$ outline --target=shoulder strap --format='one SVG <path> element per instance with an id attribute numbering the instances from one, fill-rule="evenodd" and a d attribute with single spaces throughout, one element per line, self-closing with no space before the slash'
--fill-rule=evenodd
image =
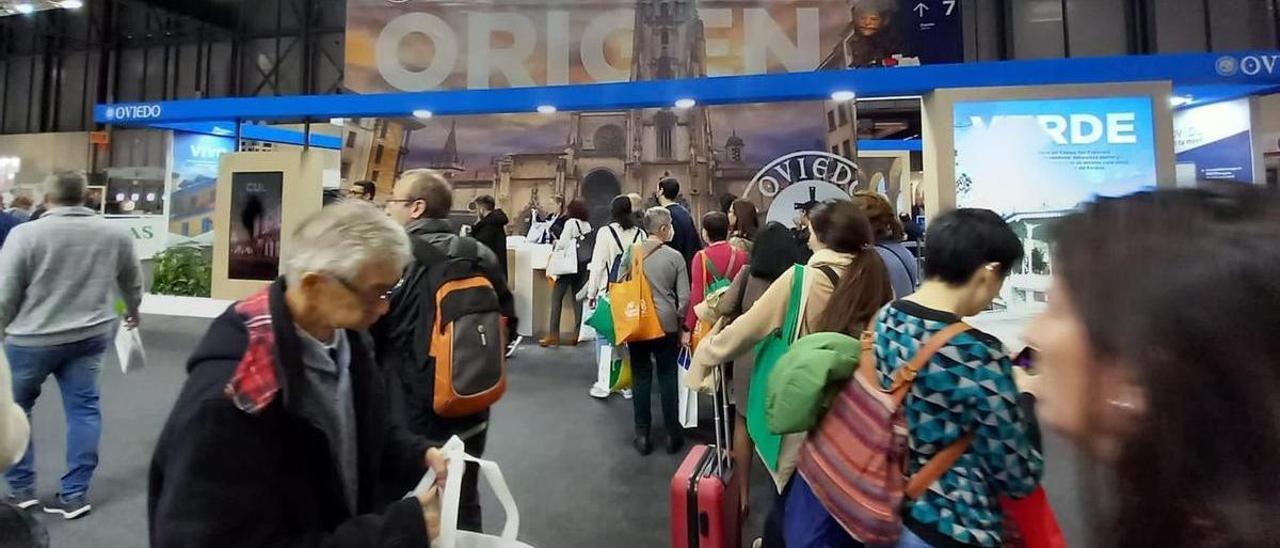
<path id="1" fill-rule="evenodd" d="M 447 259 L 446 255 L 438 250 L 435 246 L 416 236 L 410 236 L 414 258 L 425 268 L 440 261 Z"/>
<path id="2" fill-rule="evenodd" d="M 613 226 L 607 226 L 611 235 L 612 235 L 617 245 L 620 250 L 624 249 L 624 244 L 623 244 L 619 235 L 616 230 Z"/>
<path id="3" fill-rule="evenodd" d="M 900 406 L 909 392 L 911 387 L 920 372 L 940 349 L 956 336 L 971 329 L 969 325 L 963 322 L 956 322 L 944 328 L 928 338 L 909 363 L 895 373 L 891 387 L 884 391 L 891 395 L 896 405 Z"/>
<path id="4" fill-rule="evenodd" d="M 712 280 L 723 278 L 723 277 L 719 270 L 715 268 L 714 263 L 706 252 L 706 250 L 698 251 L 698 255 L 702 258 L 705 267 L 704 278 L 708 275 L 710 276 Z"/>
<path id="5" fill-rule="evenodd" d="M 840 274 L 832 267 L 828 265 L 823 265 L 815 267 L 828 277 L 834 287 L 838 287 L 840 280 Z"/>
<path id="6" fill-rule="evenodd" d="M 932 335 L 919 350 L 908 365 L 898 370 L 894 377 L 892 387 L 886 391 L 890 393 L 895 403 L 900 406 L 907 395 L 918 374 L 941 348 L 956 336 L 971 329 L 965 322 L 957 322 Z M 909 478 L 904 489 L 904 495 L 909 499 L 917 499 L 934 483 L 951 468 L 968 449 L 975 435 L 971 432 L 966 434 L 934 455 L 918 472 Z M 868 359 L 864 350 L 863 360 Z M 871 363 L 874 367 L 874 354 Z M 863 334 L 866 341 L 867 334 Z"/>
<path id="7" fill-rule="evenodd" d="M 797 333 L 800 323 L 800 315 L 803 309 L 805 290 L 805 269 L 803 265 L 796 265 L 793 269 L 793 277 L 791 285 L 791 291 L 782 334 L 787 337 L 788 342 L 794 341 L 797 337 Z"/>

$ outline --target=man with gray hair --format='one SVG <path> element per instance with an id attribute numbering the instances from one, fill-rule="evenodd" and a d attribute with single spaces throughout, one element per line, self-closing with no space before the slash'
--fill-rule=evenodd
<path id="1" fill-rule="evenodd" d="M 645 210 L 644 227 L 649 236 L 641 245 L 644 273 L 649 283 L 657 314 L 666 335 L 658 339 L 628 343 L 633 379 L 633 398 L 635 430 L 634 446 L 641 455 L 647 455 L 651 450 L 650 432 L 652 419 L 650 402 L 654 374 L 658 380 L 660 400 L 666 431 L 666 451 L 671 455 L 683 448 L 683 430 L 678 415 L 678 388 L 677 361 L 681 343 L 681 324 L 689 302 L 690 280 L 685 260 L 680 252 L 667 245 L 676 234 L 671 211 L 667 207 L 658 206 Z"/>
<path id="2" fill-rule="evenodd" d="M 411 255 L 406 233 L 374 206 L 356 199 L 329 206 L 304 220 L 286 243 L 282 278 L 247 299 L 237 302 L 214 322 L 188 362 L 189 377 L 162 432 L 151 463 L 148 504 L 151 547 L 290 546 L 425 546 L 438 532 L 438 516 L 434 512 L 435 490 L 400 499 L 430 467 L 445 473 L 443 457 L 425 439 L 408 433 L 390 411 L 386 386 L 364 331 L 388 310 L 388 299 Z"/>
<path id="3" fill-rule="evenodd" d="M 434 410 L 435 362 L 430 356 L 437 286 L 447 273 L 451 280 L 466 276 L 482 276 L 493 286 L 498 309 L 508 319 L 509 339 L 515 330 L 513 298 L 494 251 L 470 237 L 459 237 L 457 227 L 448 219 L 453 203 L 453 189 L 447 180 L 437 171 L 422 169 L 405 172 L 394 184 L 391 197 L 385 200 L 387 215 L 405 227 L 413 244 L 415 258 L 405 273 L 403 281 L 391 297 L 391 310 L 373 331 L 378 343 L 378 358 L 388 375 L 399 382 L 401 413 L 410 431 L 442 442 L 455 434 L 463 439 L 469 454 L 481 457 L 486 448 L 490 409 L 460 417 L 443 417 Z M 479 532 L 483 521 L 478 492 L 478 468 L 470 462 L 463 480 L 458 522 L 460 529 Z"/>
<path id="4" fill-rule="evenodd" d="M 29 415 L 47 377 L 56 376 L 62 397 L 67 423 L 66 473 L 62 478 L 60 492 L 44 504 L 44 511 L 74 520 L 91 512 L 88 494 L 97 463 L 101 426 L 98 374 L 118 321 L 113 304 L 123 297 L 126 325 L 136 329 L 142 294 L 142 278 L 131 235 L 98 217 L 95 212 L 84 206 L 87 190 L 86 178 L 80 173 L 57 173 L 45 182 L 49 210 L 42 218 L 14 227 L 0 251 L 0 335 L 13 372 L 13 390 L 16 401 Z M 29 443 L 24 458 L 6 473 L 12 503 L 25 509 L 40 504 L 36 494 L 35 444 Z"/>

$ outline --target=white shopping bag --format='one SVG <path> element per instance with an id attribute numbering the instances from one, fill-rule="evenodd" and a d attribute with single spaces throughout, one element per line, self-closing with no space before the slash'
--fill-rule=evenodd
<path id="1" fill-rule="evenodd" d="M 532 548 L 531 546 L 516 540 L 519 527 L 519 512 L 508 486 L 497 464 L 491 461 L 478 459 L 465 453 L 464 442 L 455 435 L 442 448 L 448 463 L 448 476 L 441 501 L 440 536 L 431 543 L 435 548 Z M 457 530 L 457 525 L 462 481 L 467 461 L 476 463 L 503 508 L 507 519 L 499 536 Z M 433 470 L 429 470 L 415 489 L 409 496 L 417 496 L 427 491 L 434 485 L 436 477 Z"/>
<path id="2" fill-rule="evenodd" d="M 586 323 L 586 322 L 594 312 L 594 308 L 587 307 L 583 304 L 584 309 L 582 316 L 582 322 L 579 327 L 578 334 L 579 332 L 578 343 L 595 341 L 598 335 L 594 329 Z"/>
<path id="3" fill-rule="evenodd" d="M 143 369 L 145 365 L 145 353 L 140 336 L 140 332 L 137 328 L 130 329 L 121 322 L 115 338 L 115 346 L 121 369 L 125 373 Z"/>
<path id="4" fill-rule="evenodd" d="M 567 275 L 578 274 L 578 269 L 577 254 L 575 249 L 571 247 L 553 250 L 549 256 L 546 268 L 547 275 L 556 277 Z"/>
<path id="5" fill-rule="evenodd" d="M 678 412 L 681 425 L 687 429 L 696 428 L 698 424 L 698 392 L 687 387 L 685 383 L 681 383 L 680 390 L 678 397 Z M 681 369 L 679 373 L 680 378 L 685 378 L 691 366 L 691 353 L 687 346 L 681 349 L 677 362 Z"/>

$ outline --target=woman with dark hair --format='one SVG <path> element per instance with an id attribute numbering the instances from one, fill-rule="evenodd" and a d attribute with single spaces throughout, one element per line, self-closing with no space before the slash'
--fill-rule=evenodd
<path id="1" fill-rule="evenodd" d="M 895 214 L 893 206 L 886 197 L 878 193 L 869 191 L 859 191 L 854 194 L 854 202 L 867 216 L 875 233 L 876 241 L 875 246 L 887 268 L 896 298 L 903 298 L 913 293 L 919 283 L 918 266 L 914 256 L 902 243 L 905 236 L 904 227 Z"/>
<path id="2" fill-rule="evenodd" d="M 961 320 L 987 309 L 1024 253 L 1022 243 L 1000 216 L 988 210 L 956 209 L 935 219 L 929 230 L 925 281 L 915 293 L 880 310 L 869 327 L 862 318 L 844 313 L 845 306 L 829 306 L 828 331 L 852 324 L 873 333 L 874 380 L 884 391 L 908 379 L 913 380 L 900 408 L 907 426 L 904 471 L 911 477 L 926 469 L 940 469 L 940 474 L 916 497 L 902 500 L 899 548 L 1002 546 L 1004 525 L 999 497 L 1025 497 L 1037 487 L 1043 468 L 1034 425 L 1022 412 L 1008 354 L 998 339 L 963 324 Z M 860 541 L 845 531 L 862 530 L 857 509 L 866 495 L 857 486 L 869 478 L 848 450 L 850 436 L 859 436 L 869 417 L 858 410 L 858 400 L 845 391 L 835 398 L 820 424 L 811 431 L 800 453 L 799 474 L 786 496 L 786 545 L 791 546 L 857 546 Z M 959 453 L 949 465 L 936 457 Z M 852 382 L 844 390 L 858 391 L 860 382 Z M 815 215 L 815 231 L 822 225 L 820 213 Z M 919 352 L 927 352 L 913 371 Z M 923 350 L 939 344 L 937 352 Z"/>
<path id="3" fill-rule="evenodd" d="M 632 198 L 628 195 L 619 195 L 612 200 L 610 214 L 613 222 L 597 230 L 593 256 L 588 268 L 588 281 L 582 292 L 590 308 L 594 308 L 597 299 L 605 293 L 610 282 L 614 281 L 624 253 L 634 245 L 643 241 L 648 236 L 637 224 Z M 590 396 L 598 398 L 607 398 L 610 394 L 608 365 L 602 363 L 598 369 L 598 377 L 596 383 L 590 388 Z"/>
<path id="4" fill-rule="evenodd" d="M 749 253 L 752 251 L 752 245 L 759 227 L 759 217 L 755 204 L 745 200 L 734 200 L 728 214 L 730 225 L 730 236 L 729 241 L 731 245 Z"/>
<path id="5" fill-rule="evenodd" d="M 750 254 L 748 265 L 741 269 L 728 290 L 712 307 L 708 304 L 697 307 L 696 312 L 699 320 L 713 324 L 721 318 L 731 321 L 750 309 L 776 279 L 802 261 L 792 230 L 779 222 L 770 222 L 755 235 L 755 243 Z M 754 446 L 746 430 L 746 415 L 750 382 L 754 367 L 755 353 L 753 347 L 734 358 L 732 364 L 733 398 L 737 410 L 732 448 L 736 471 L 748 478 Z M 744 512 L 749 500 L 749 482 L 739 482 L 741 492 L 740 501 Z"/>
<path id="6" fill-rule="evenodd" d="M 571 347 L 577 344 L 578 329 L 582 324 L 583 305 L 576 297 L 586 284 L 585 274 L 580 264 L 578 273 L 562 275 L 556 278 L 552 294 L 549 326 L 546 334 L 538 343 L 543 347 L 554 347 L 560 344 L 559 335 L 563 300 L 567 296 L 573 300 L 575 319 L 573 338 L 568 343 Z M 562 252 L 568 249 L 574 249 L 591 233 L 591 227 L 588 221 L 589 211 L 584 199 L 578 198 L 568 203 L 566 214 L 560 218 L 565 220 L 553 246 L 555 251 Z"/>
<path id="7" fill-rule="evenodd" d="M 1280 196 L 1272 189 L 1233 184 L 1219 187 L 1155 191 L 1095 202 L 1057 224 L 1053 287 L 1048 307 L 1029 327 L 1027 341 L 1038 350 L 1037 374 L 1023 385 L 1037 395 L 1040 420 L 1078 444 L 1101 463 L 1096 488 L 1082 490 L 1114 504 L 1098 505 L 1090 546 L 1235 547 L 1272 547 L 1280 537 L 1280 458 L 1280 283 Z"/>
<path id="8" fill-rule="evenodd" d="M 809 305 L 801 312 L 799 336 L 822 331 L 860 333 L 877 310 L 892 299 L 892 289 L 880 258 L 871 248 L 873 237 L 868 221 L 858 208 L 846 200 L 832 200 L 818 205 L 810 215 L 812 229 L 810 245 L 814 251 L 805 268 L 804 281 Z M 771 284 L 753 305 L 720 331 L 709 334 L 698 347 L 693 358 L 693 366 L 703 370 L 731 361 L 749 351 L 785 321 L 795 269 L 788 268 Z M 785 437 L 774 480 L 779 490 L 786 485 L 795 469 L 795 460 L 803 434 Z M 828 303 L 838 303 L 838 306 L 824 306 Z"/>

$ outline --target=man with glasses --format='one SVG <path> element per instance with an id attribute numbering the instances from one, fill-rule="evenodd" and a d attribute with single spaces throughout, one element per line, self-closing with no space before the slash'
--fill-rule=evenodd
<path id="1" fill-rule="evenodd" d="M 402 229 L 365 201 L 348 200 L 328 207 L 304 220 L 294 234 L 282 263 L 283 277 L 251 297 L 236 303 L 214 322 L 188 362 L 189 375 L 156 446 L 149 473 L 148 516 L 150 545 L 158 547 L 270 546 L 424 546 L 439 532 L 434 489 L 401 500 L 430 466 L 443 473 L 443 458 L 427 439 L 410 434 L 391 412 L 386 384 L 363 332 L 388 311 L 388 296 L 411 257 L 410 244 Z"/>
<path id="2" fill-rule="evenodd" d="M 393 380 L 398 377 L 402 385 L 397 392 L 405 398 L 401 404 L 408 428 L 432 440 L 445 440 L 456 434 L 465 441 L 468 454 L 481 457 L 486 446 L 489 410 L 461 418 L 437 416 L 433 407 L 435 368 L 429 357 L 432 318 L 422 313 L 423 304 L 434 301 L 436 289 L 427 281 L 429 265 L 416 260 L 406 269 L 402 282 L 391 295 L 389 313 L 374 328 L 380 362 Z M 453 188 L 437 171 L 422 169 L 406 172 L 394 185 L 391 198 L 384 201 L 387 215 L 405 227 L 414 245 L 428 245 L 451 259 L 474 259 L 472 264 L 495 288 L 501 312 L 508 318 L 509 332 L 515 332 L 514 304 L 497 257 L 492 250 L 469 237 L 460 237 L 456 226 L 448 220 L 453 203 Z M 476 468 L 470 464 L 464 477 L 458 524 L 461 529 L 480 532 L 481 521 Z"/>

